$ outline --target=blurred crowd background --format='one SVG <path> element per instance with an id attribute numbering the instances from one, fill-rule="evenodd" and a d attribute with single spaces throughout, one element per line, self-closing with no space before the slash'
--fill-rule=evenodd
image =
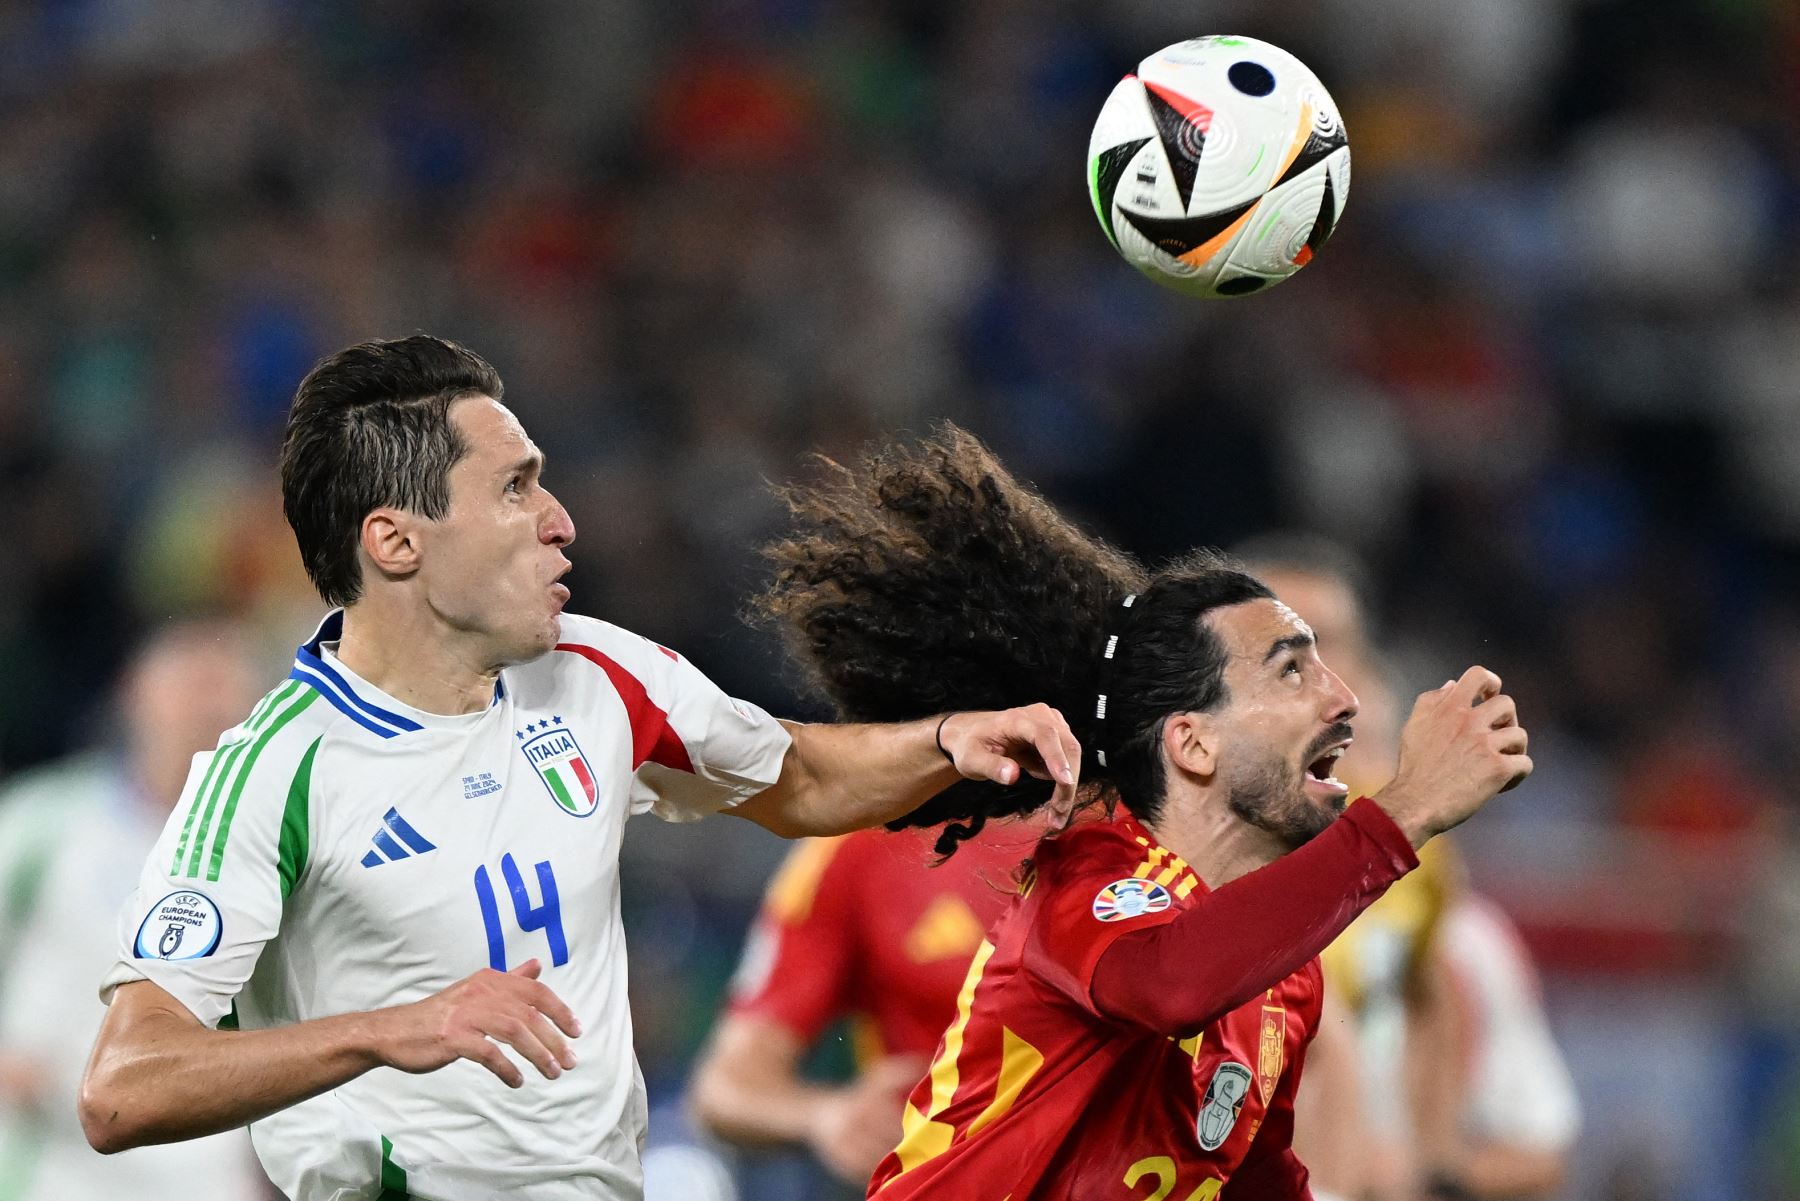
<path id="1" fill-rule="evenodd" d="M 1569 1198 L 1800 1198 L 1800 72 L 1800 9 L 1787 0 L 670 0 L 652 4 L 582 0 L 17 0 L 0 6 L 0 783 L 51 760 L 120 739 L 114 684 L 131 647 L 178 616 L 234 618 L 275 675 L 319 615 L 280 515 L 273 458 L 287 399 L 313 360 L 352 341 L 424 331 L 462 340 L 497 364 L 578 528 L 572 604 L 681 649 L 729 689 L 787 714 L 818 715 L 765 635 L 737 617 L 780 513 L 768 490 L 814 450 L 847 455 L 875 431 L 962 421 L 1026 478 L 1127 549 L 1150 558 L 1295 527 L 1334 538 L 1363 558 L 1395 672 L 1415 691 L 1479 661 L 1502 673 L 1531 726 L 1538 774 L 1471 825 L 1463 841 L 1476 880 L 1525 931 L 1586 1113 Z M 1344 111 L 1356 167 L 1345 219 L 1314 265 L 1267 296 L 1213 305 L 1159 291 L 1112 254 L 1084 192 L 1087 129 L 1113 82 L 1160 45 L 1207 31 L 1262 36 L 1310 62 Z M 639 1045 L 655 1108 L 653 1142 L 682 1144 L 681 1089 L 780 844 L 743 822 L 663 829 L 645 818 L 627 846 L 626 886 Z M 745 1201 L 804 1196 L 805 1168 L 768 1160 L 743 1167 Z"/>

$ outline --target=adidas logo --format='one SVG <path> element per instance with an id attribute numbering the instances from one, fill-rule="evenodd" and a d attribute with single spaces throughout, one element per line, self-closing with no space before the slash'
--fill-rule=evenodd
<path id="1" fill-rule="evenodd" d="M 396 808 L 390 808 L 383 817 L 385 828 L 378 829 L 373 838 L 374 848 L 361 859 L 361 867 L 371 868 L 419 854 L 435 851 L 436 846 L 419 833 L 397 813 Z"/>

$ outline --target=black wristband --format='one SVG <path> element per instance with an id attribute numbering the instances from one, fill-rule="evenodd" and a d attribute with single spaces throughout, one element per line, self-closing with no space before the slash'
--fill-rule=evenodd
<path id="1" fill-rule="evenodd" d="M 941 740 L 941 733 L 944 725 L 953 713 L 947 713 L 940 718 L 935 731 L 934 738 L 937 748 L 946 759 L 954 765 L 955 759 L 944 746 Z"/>

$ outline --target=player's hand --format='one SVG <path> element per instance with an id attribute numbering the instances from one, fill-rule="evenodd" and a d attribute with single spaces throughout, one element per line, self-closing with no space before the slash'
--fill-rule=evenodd
<path id="1" fill-rule="evenodd" d="M 1474 666 L 1459 679 L 1421 695 L 1401 733 L 1398 770 L 1392 782 L 1373 798 L 1406 834 L 1416 849 L 1433 836 L 1459 825 L 1500 792 L 1515 786 L 1532 772 L 1527 733 L 1518 722 L 1515 702 L 1501 691 L 1501 678 L 1483 667 Z"/>
<path id="2" fill-rule="evenodd" d="M 846 1086 L 818 1104 L 809 1141 L 819 1160 L 835 1175 L 850 1184 L 866 1185 L 881 1160 L 899 1143 L 902 1132 L 901 1116 L 906 1095 L 925 1073 L 928 1062 L 919 1055 L 884 1057 Z"/>
<path id="3" fill-rule="evenodd" d="M 1055 782 L 1049 808 L 1053 816 L 1052 830 L 1066 825 L 1075 805 L 1081 751 L 1079 743 L 1060 712 L 1043 703 L 1008 710 L 953 713 L 941 723 L 938 732 L 939 742 L 963 777 L 1012 785 L 1026 775 Z"/>
<path id="4" fill-rule="evenodd" d="M 379 1011 L 378 1051 L 384 1064 L 412 1073 L 432 1072 L 462 1058 L 484 1065 L 510 1087 L 517 1088 L 524 1084 L 523 1072 L 502 1052 L 500 1044 L 509 1045 L 550 1080 L 576 1065 L 576 1057 L 565 1039 L 579 1036 L 580 1022 L 550 988 L 537 980 L 542 966 L 534 958 L 504 973 L 486 968 L 419 1002 Z"/>

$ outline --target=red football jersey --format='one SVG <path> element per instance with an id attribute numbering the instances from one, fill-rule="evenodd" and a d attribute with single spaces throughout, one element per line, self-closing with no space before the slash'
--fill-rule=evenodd
<path id="1" fill-rule="evenodd" d="M 1116 820 L 1080 827 L 1041 844 L 1026 892 L 977 951 L 958 996 L 956 1012 L 928 1075 L 908 1098 L 903 1140 L 878 1168 L 868 1194 L 889 1201 L 928 1197 L 978 1201 L 1209 1201 L 1237 1174 L 1243 1195 L 1274 1199 L 1306 1198 L 1305 1172 L 1291 1154 L 1292 1106 L 1304 1052 L 1319 1020 L 1322 986 L 1317 957 L 1264 993 L 1179 1042 L 1102 1016 L 1091 997 L 1092 976 L 1103 951 L 1123 934 L 1170 921 L 1208 892 L 1198 875 L 1123 810 Z M 1178 973 L 1170 972 L 1170 988 L 1182 987 Z"/>
<path id="2" fill-rule="evenodd" d="M 901 1052 L 930 1057 L 951 1019 L 968 964 L 987 931 L 1017 895 L 1018 868 L 1031 854 L 1039 832 L 1032 826 L 995 823 L 940 865 L 924 832 L 866 830 L 835 838 L 808 839 L 797 846 L 770 886 L 733 986 L 732 1011 L 769 1018 L 793 1031 L 803 1043 L 812 1043 L 838 1016 L 853 1015 L 858 1060 Z"/>

